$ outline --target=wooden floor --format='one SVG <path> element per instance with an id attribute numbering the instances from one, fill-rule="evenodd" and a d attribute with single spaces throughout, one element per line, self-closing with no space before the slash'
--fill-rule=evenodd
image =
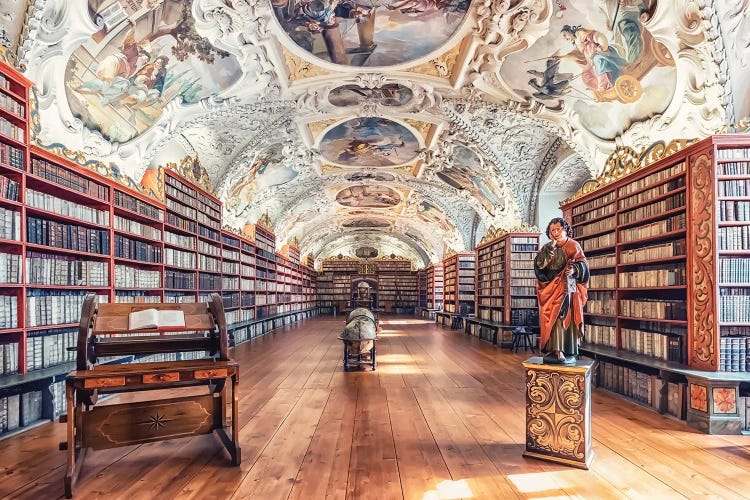
<path id="1" fill-rule="evenodd" d="M 701 435 L 679 422 L 604 392 L 595 390 L 593 412 L 594 461 L 590 472 L 524 458 L 524 406 L 522 361 L 528 354 L 512 354 L 471 337 L 414 318 L 386 318 L 378 348 L 378 371 L 342 372 L 342 345 L 336 338 L 343 326 L 343 317 L 310 320 L 239 346 L 233 354 L 241 364 L 240 436 L 243 458 L 241 467 L 232 467 L 217 437 L 212 435 L 89 453 L 76 492 L 76 498 L 138 499 L 143 498 L 244 498 L 265 499 L 382 498 L 432 499 L 579 498 L 735 498 L 750 497 L 750 437 Z M 42 499 L 62 496 L 64 454 L 56 448 L 64 436 L 64 425 L 50 423 L 0 442 L 0 496 Z"/>

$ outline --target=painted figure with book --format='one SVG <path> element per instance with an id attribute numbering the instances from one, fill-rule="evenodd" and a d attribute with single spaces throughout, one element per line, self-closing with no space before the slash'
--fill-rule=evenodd
<path id="1" fill-rule="evenodd" d="M 534 268 L 537 279 L 537 291 L 540 313 L 540 349 L 545 352 L 544 363 L 575 364 L 579 343 L 584 334 L 583 321 L 583 309 L 587 300 L 587 285 L 589 278 L 589 270 L 585 256 L 579 243 L 571 238 L 571 228 L 563 218 L 553 218 L 547 226 L 546 233 L 551 241 L 543 246 L 536 256 L 534 263 Z"/>

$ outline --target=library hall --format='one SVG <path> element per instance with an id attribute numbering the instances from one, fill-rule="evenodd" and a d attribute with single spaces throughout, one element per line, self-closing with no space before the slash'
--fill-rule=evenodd
<path id="1" fill-rule="evenodd" d="M 442 500 L 693 498 L 750 499 L 750 93 L 750 0 L 7 0 L 0 2 L 0 499 L 75 499 Z"/>

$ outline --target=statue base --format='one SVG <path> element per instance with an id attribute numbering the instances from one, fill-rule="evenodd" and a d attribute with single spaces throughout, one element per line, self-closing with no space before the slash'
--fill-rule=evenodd
<path id="1" fill-rule="evenodd" d="M 574 365 L 544 364 L 542 357 L 532 357 L 523 362 L 526 375 L 526 449 L 522 456 L 540 459 L 588 470 L 593 458 L 593 451 L 591 447 L 591 375 L 594 361 L 577 361 Z"/>

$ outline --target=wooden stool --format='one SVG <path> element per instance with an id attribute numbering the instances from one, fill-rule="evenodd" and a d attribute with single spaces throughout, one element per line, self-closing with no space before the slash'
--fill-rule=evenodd
<path id="1" fill-rule="evenodd" d="M 514 352 L 518 352 L 519 348 L 523 347 L 526 352 L 529 348 L 533 353 L 535 350 L 533 333 L 525 327 L 518 327 L 513 330 L 512 339 L 512 348 Z"/>

